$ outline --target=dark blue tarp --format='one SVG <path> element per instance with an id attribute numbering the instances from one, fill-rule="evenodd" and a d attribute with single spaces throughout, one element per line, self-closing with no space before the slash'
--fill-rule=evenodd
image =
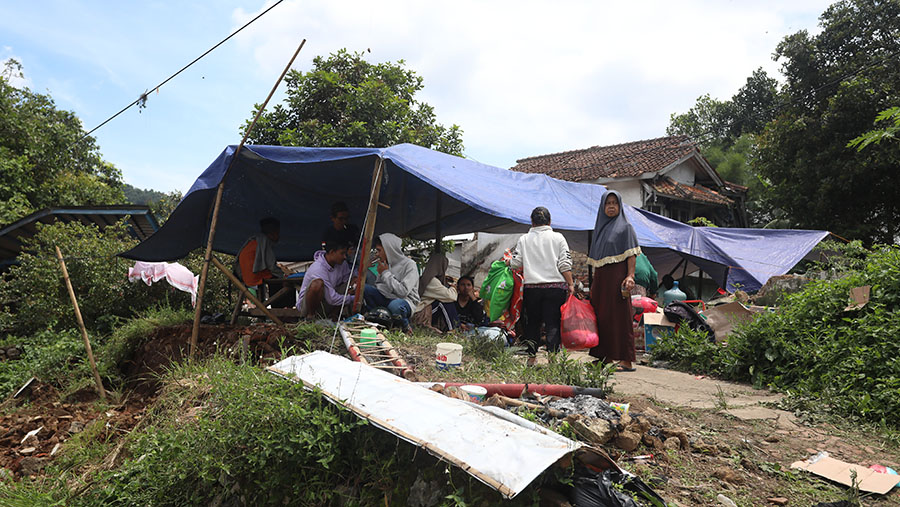
<path id="1" fill-rule="evenodd" d="M 438 213 L 443 236 L 478 231 L 503 232 L 526 232 L 533 207 L 541 205 L 550 209 L 553 228 L 565 232 L 572 248 L 584 252 L 605 187 L 557 180 L 544 175 L 513 172 L 408 144 L 385 148 L 312 148 L 245 145 L 226 177 L 214 246 L 214 250 L 234 255 L 249 235 L 257 231 L 259 220 L 270 215 L 282 221 L 282 238 L 274 250 L 279 261 L 308 260 L 319 246 L 323 230 L 330 225 L 329 213 L 332 202 L 343 201 L 349 206 L 353 222 L 361 226 L 366 213 L 374 166 L 379 156 L 386 161 L 381 193 L 375 233 L 388 232 L 420 239 L 434 238 Z M 667 264 L 670 258 L 684 258 L 711 275 L 719 283 L 738 283 L 752 291 L 773 274 L 783 274 L 792 267 L 826 234 L 821 231 L 762 231 L 754 229 L 717 229 L 695 228 L 631 207 L 625 210 L 635 227 L 641 246 L 646 248 L 654 264 Z M 184 257 L 192 250 L 204 246 L 217 187 L 233 157 L 235 146 L 227 147 L 198 178 L 161 230 L 122 256 L 147 261 L 168 261 Z"/>

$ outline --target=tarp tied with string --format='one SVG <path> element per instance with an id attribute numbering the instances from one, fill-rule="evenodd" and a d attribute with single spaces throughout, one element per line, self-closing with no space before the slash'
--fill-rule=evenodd
<path id="1" fill-rule="evenodd" d="M 322 233 L 329 224 L 329 209 L 335 201 L 347 202 L 353 221 L 362 226 L 372 191 L 373 172 L 378 160 L 384 160 L 375 233 L 389 232 L 418 239 L 472 232 L 526 232 L 533 207 L 546 206 L 552 214 L 552 226 L 566 235 L 573 250 L 586 251 L 599 206 L 606 191 L 602 186 L 562 181 L 540 174 L 528 174 L 506 170 L 408 144 L 384 148 L 313 148 L 246 145 L 225 175 L 236 148 L 228 146 L 195 182 L 161 230 L 122 256 L 145 261 L 173 261 L 206 244 L 217 185 L 225 178 L 218 228 L 212 248 L 217 251 L 235 255 L 247 237 L 258 231 L 258 220 L 268 216 L 278 217 L 282 224 L 281 240 L 275 248 L 276 257 L 283 261 L 308 260 L 320 246 Z M 640 243 L 660 273 L 668 272 L 683 260 L 709 274 L 721 286 L 732 289 L 737 285 L 751 291 L 759 288 L 769 277 L 786 273 L 829 233 L 822 231 L 696 228 L 626 205 L 626 214 L 635 228 Z"/>

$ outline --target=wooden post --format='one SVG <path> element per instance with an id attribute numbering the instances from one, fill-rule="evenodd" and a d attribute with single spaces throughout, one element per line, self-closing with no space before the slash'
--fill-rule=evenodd
<path id="1" fill-rule="evenodd" d="M 217 189 L 210 226 L 204 260 L 201 270 L 190 344 L 190 357 L 194 357 L 196 352 L 200 321 L 202 310 L 202 303 L 216 229 L 219 212 L 224 188 L 225 180 L 230 169 L 238 158 L 240 152 L 255 125 L 278 86 L 290 68 L 299 53 L 305 44 L 306 40 L 302 41 L 258 111 L 256 115 L 246 131 L 222 177 Z"/>
<path id="2" fill-rule="evenodd" d="M 369 267 L 369 262 L 372 237 L 374 233 L 375 223 L 377 215 L 384 163 L 383 159 L 379 157 L 376 161 L 374 169 L 370 194 L 370 200 L 368 204 L 364 228 L 364 235 L 359 256 L 360 262 L 355 296 L 353 304 L 353 313 L 358 312 L 361 306 L 366 277 L 366 273 Z"/>
<path id="3" fill-rule="evenodd" d="M 211 262 L 227 276 L 251 301 L 258 308 L 269 318 L 279 326 L 284 326 L 283 322 L 279 319 L 254 295 L 249 290 L 226 266 L 213 255 L 211 258 Z"/>
<path id="4" fill-rule="evenodd" d="M 436 205 L 435 228 L 435 252 L 439 253 L 443 253 L 442 236 L 442 226 L 441 222 L 442 210 L 442 193 L 439 188 L 435 188 L 436 192 Z"/>
<path id="5" fill-rule="evenodd" d="M 73 288 L 67 270 L 61 251 L 56 245 L 56 253 L 61 269 L 66 287 L 74 308 L 77 322 L 82 334 L 88 359 L 101 400 L 106 401 L 106 395 L 94 358 L 88 335 Z"/>
<path id="6" fill-rule="evenodd" d="M 593 278 L 593 266 L 588 262 L 588 290 L 590 291 L 592 286 Z M 590 258 L 590 252 L 592 244 L 592 239 L 593 231 L 588 231 L 588 248 L 587 250 L 588 258 Z"/>

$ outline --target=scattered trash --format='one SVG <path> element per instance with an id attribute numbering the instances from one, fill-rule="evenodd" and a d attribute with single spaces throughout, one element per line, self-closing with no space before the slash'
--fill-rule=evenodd
<path id="1" fill-rule="evenodd" d="M 860 287 L 856 287 L 850 290 L 850 296 L 851 304 L 844 308 L 844 312 L 853 311 L 858 310 L 866 306 L 870 299 L 871 286 L 864 286 Z"/>
<path id="2" fill-rule="evenodd" d="M 32 377 L 14 394 L 13 399 L 17 399 L 23 395 L 29 394 L 32 386 L 36 380 L 36 377 Z"/>
<path id="3" fill-rule="evenodd" d="M 897 476 L 898 472 L 892 468 L 879 464 L 875 464 L 868 467 L 878 473 L 887 474 Z M 896 488 L 900 488 L 900 482 L 894 487 Z"/>
<path id="4" fill-rule="evenodd" d="M 547 403 L 549 407 L 560 411 L 566 414 L 579 414 L 591 418 L 599 418 L 611 421 L 615 421 L 619 419 L 620 413 L 607 402 L 592 396 L 581 395 L 570 398 L 564 398 Z"/>
<path id="5" fill-rule="evenodd" d="M 610 402 L 609 404 L 611 408 L 622 414 L 627 414 L 630 407 L 630 403 L 624 403 Z"/>
<path id="6" fill-rule="evenodd" d="M 850 487 L 854 486 L 851 476 L 851 472 L 856 471 L 856 484 L 861 491 L 880 494 L 885 494 L 900 483 L 900 476 L 879 473 L 874 470 L 854 464 L 844 462 L 830 457 L 827 451 L 823 451 L 806 460 L 791 463 L 791 468 L 805 470 L 814 474 Z"/>

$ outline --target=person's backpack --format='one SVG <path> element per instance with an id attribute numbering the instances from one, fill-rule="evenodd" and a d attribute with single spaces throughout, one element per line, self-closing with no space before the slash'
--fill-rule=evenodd
<path id="1" fill-rule="evenodd" d="M 702 316 L 700 316 L 694 308 L 688 304 L 681 301 L 673 301 L 664 308 L 665 317 L 670 321 L 677 324 L 682 323 L 688 325 L 691 330 L 705 332 L 711 342 L 715 342 L 715 333 Z"/>

